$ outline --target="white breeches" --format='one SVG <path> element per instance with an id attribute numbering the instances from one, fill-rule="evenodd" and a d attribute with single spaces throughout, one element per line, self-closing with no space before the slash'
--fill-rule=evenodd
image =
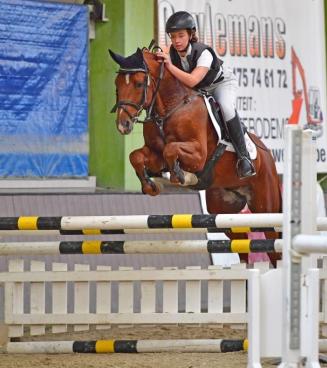
<path id="1" fill-rule="evenodd" d="M 237 80 L 235 76 L 230 68 L 224 68 L 224 80 L 218 83 L 215 89 L 211 90 L 210 92 L 214 97 L 219 104 L 224 117 L 225 123 L 235 117 L 236 111 L 236 92 L 238 87 Z"/>

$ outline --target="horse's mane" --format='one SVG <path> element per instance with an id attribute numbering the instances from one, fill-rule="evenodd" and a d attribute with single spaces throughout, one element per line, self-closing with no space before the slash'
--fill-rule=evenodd
<path id="1" fill-rule="evenodd" d="M 148 56 L 153 60 L 157 60 L 156 56 L 154 52 L 147 49 L 148 48 L 143 48 L 142 50 L 143 54 Z"/>
<path id="2" fill-rule="evenodd" d="M 145 60 L 145 61 L 149 61 L 154 62 L 158 65 L 159 65 L 159 62 L 155 53 L 155 52 L 150 50 L 146 48 L 143 48 L 142 50 L 143 56 Z"/>

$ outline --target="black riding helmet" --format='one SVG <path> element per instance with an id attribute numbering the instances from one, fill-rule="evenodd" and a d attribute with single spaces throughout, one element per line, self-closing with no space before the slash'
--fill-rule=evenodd
<path id="1" fill-rule="evenodd" d="M 167 21 L 166 24 L 166 33 L 169 33 L 184 29 L 196 30 L 196 27 L 194 19 L 190 13 L 183 11 L 178 11 L 170 16 Z"/>

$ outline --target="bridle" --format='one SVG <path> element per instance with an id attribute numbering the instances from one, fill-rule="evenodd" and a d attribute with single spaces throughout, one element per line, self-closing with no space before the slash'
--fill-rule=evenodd
<path id="1" fill-rule="evenodd" d="M 128 116 L 133 124 L 138 122 L 143 123 L 151 120 L 152 111 L 156 100 L 162 78 L 163 80 L 164 73 L 164 63 L 161 63 L 159 76 L 155 82 L 155 88 L 149 107 L 145 106 L 147 100 L 148 92 L 148 88 L 151 82 L 152 77 L 147 66 L 144 61 L 144 68 L 121 68 L 118 70 L 118 74 L 134 74 L 140 72 L 146 74 L 143 83 L 143 87 L 141 99 L 139 103 L 136 103 L 130 100 L 121 100 L 116 102 L 111 111 L 112 113 L 116 112 L 119 108 L 123 110 Z M 139 121 L 139 116 L 144 109 L 146 110 L 146 117 L 144 121 Z M 133 116 L 126 107 L 127 106 L 133 107 L 137 111 Z M 118 99 L 117 89 L 116 91 L 117 99 Z"/>

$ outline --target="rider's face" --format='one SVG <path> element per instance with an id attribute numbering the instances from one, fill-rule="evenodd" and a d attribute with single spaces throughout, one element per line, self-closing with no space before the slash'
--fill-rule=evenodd
<path id="1" fill-rule="evenodd" d="M 188 45 L 190 38 L 189 34 L 186 29 L 185 30 L 181 30 L 174 32 L 170 33 L 170 37 L 172 42 L 173 47 L 178 51 L 182 51 L 186 49 Z"/>

